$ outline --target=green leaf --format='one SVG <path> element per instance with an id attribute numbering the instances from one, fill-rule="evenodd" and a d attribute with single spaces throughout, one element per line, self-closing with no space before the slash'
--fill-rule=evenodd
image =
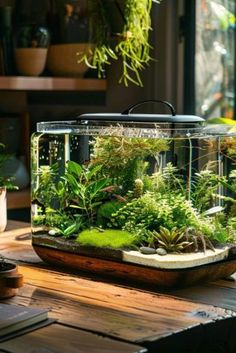
<path id="1" fill-rule="evenodd" d="M 63 235 L 67 236 L 72 234 L 76 231 L 77 227 L 77 225 L 78 224 L 74 223 L 68 227 L 63 231 Z"/>
<path id="2" fill-rule="evenodd" d="M 68 161 L 67 163 L 67 167 L 68 173 L 72 174 L 72 173 L 76 175 L 78 177 L 82 174 L 83 170 L 81 166 L 77 163 L 73 161 Z"/>
<path id="3" fill-rule="evenodd" d="M 86 174 L 87 180 L 89 180 L 95 175 L 102 169 L 102 165 L 98 165 L 96 166 L 95 166 L 89 170 Z"/>
<path id="4" fill-rule="evenodd" d="M 108 183 L 108 179 L 101 179 L 103 180 L 96 181 L 92 183 L 88 186 L 86 191 L 90 194 L 90 198 L 92 199 L 105 187 Z"/>

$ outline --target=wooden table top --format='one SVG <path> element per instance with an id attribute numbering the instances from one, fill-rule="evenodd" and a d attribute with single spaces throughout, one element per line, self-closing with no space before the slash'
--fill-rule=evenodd
<path id="1" fill-rule="evenodd" d="M 48 308 L 50 317 L 57 319 L 55 323 L 7 341 L 0 343 L 0 352 L 21 353 L 75 353 L 100 353 L 158 352 L 162 353 L 177 352 L 236 352 L 236 341 L 234 337 L 236 326 L 236 283 L 233 279 L 204 284 L 196 287 L 168 291 L 150 290 L 144 288 L 132 287 L 87 274 L 67 272 L 60 268 L 56 268 L 42 262 L 35 253 L 31 245 L 31 237 L 29 224 L 9 220 L 7 230 L 0 234 L 0 253 L 8 259 L 13 260 L 19 264 L 19 271 L 24 277 L 24 286 L 20 288 L 16 296 L 1 302 L 27 306 Z"/>

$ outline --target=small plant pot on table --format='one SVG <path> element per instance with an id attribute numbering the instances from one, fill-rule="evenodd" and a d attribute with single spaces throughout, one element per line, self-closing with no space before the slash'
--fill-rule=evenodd
<path id="1" fill-rule="evenodd" d="M 7 261 L 3 259 L 1 259 L 0 264 L 0 299 L 6 299 L 16 295 L 19 288 L 23 286 L 23 275 L 18 273 L 18 266 L 15 264 Z"/>

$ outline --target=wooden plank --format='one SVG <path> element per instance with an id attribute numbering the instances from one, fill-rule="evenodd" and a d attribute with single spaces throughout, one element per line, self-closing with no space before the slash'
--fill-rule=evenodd
<path id="1" fill-rule="evenodd" d="M 8 302 L 24 305 L 33 304 L 40 307 L 45 307 L 51 309 L 51 315 L 59 320 L 59 322 L 92 331 L 106 334 L 108 336 L 118 338 L 132 342 L 141 342 L 147 340 L 151 337 L 155 337 L 155 340 L 165 337 L 175 333 L 185 331 L 197 326 L 208 325 L 216 321 L 229 318 L 235 314 L 223 309 L 201 304 L 192 303 L 188 301 L 176 299 L 166 296 L 133 289 L 119 287 L 106 283 L 86 279 L 68 275 L 43 269 L 37 269 L 24 266 L 20 266 L 19 270 L 24 276 L 25 282 L 25 286 L 19 290 L 18 296 L 8 300 Z"/>
<path id="2" fill-rule="evenodd" d="M 169 291 L 164 291 L 164 293 L 180 298 L 182 298 L 207 304 L 213 304 L 220 307 L 231 310 L 236 311 L 236 273 L 229 279 L 221 280 L 214 282 L 205 283 L 201 285 L 181 289 L 177 289 Z"/>
<path id="3" fill-rule="evenodd" d="M 122 352 L 131 353 L 144 353 L 148 351 L 140 346 L 114 340 L 90 333 L 57 324 L 53 324 L 51 325 L 32 332 L 2 343 L 0 343 L 0 350 L 6 350 L 11 353 L 30 353 L 41 352 L 74 353 L 124 353 Z"/>
<path id="4" fill-rule="evenodd" d="M 3 256 L 10 260 L 17 261 L 22 261 L 28 263 L 40 263 L 42 262 L 36 254 L 33 249 L 31 245 L 31 227 L 29 223 L 11 220 L 8 220 L 7 226 L 5 231 L 0 234 L 0 251 Z"/>
<path id="5" fill-rule="evenodd" d="M 18 232 L 21 232 L 25 230 L 25 228 L 31 229 L 31 227 L 30 223 L 21 221 L 13 220 L 8 220 L 8 222 L 7 226 L 6 231 L 14 230 Z M 10 232 L 8 235 L 10 239 L 14 238 L 14 236 L 11 236 Z"/>

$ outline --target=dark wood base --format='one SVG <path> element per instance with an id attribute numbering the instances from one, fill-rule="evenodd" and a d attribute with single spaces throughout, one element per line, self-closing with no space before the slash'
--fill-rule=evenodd
<path id="1" fill-rule="evenodd" d="M 33 244 L 33 248 L 41 259 L 48 263 L 58 266 L 67 267 L 74 270 L 83 271 L 115 279 L 121 279 L 129 282 L 146 284 L 160 288 L 174 288 L 193 285 L 199 283 L 228 277 L 236 271 L 236 259 L 230 259 L 205 265 L 185 269 L 167 270 L 155 268 L 123 262 L 117 259 L 115 260 L 101 258 L 78 254 L 73 253 L 52 248 L 45 246 Z"/>

